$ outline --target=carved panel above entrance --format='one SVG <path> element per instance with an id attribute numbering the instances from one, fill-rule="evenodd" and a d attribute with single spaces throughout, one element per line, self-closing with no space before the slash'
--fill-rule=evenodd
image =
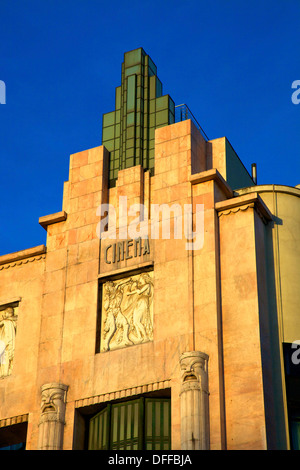
<path id="1" fill-rule="evenodd" d="M 144 272 L 142 273 L 114 281 L 108 281 L 102 284 L 102 304 L 101 327 L 101 335 L 100 352 L 121 348 L 153 340 L 153 272 Z"/>

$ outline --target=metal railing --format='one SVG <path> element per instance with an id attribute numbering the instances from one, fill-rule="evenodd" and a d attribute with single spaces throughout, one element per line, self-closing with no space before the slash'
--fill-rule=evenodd
<path id="1" fill-rule="evenodd" d="M 175 122 L 185 121 L 183 120 L 191 119 L 195 125 L 200 131 L 203 137 L 207 140 L 209 140 L 208 136 L 206 134 L 186 104 L 175 105 Z"/>

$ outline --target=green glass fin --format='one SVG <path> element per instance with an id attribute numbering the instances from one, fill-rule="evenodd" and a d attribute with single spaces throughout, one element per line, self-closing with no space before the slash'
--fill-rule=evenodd
<path id="1" fill-rule="evenodd" d="M 175 104 L 169 95 L 163 96 L 161 83 L 157 76 L 157 68 L 151 59 L 141 47 L 125 53 L 121 71 L 121 86 L 116 87 L 115 100 L 115 111 L 110 112 L 103 115 L 102 136 L 102 143 L 110 153 L 109 176 L 109 187 L 115 186 L 119 170 L 141 164 L 145 170 L 149 170 L 154 175 L 154 129 L 171 124 L 175 122 Z"/>

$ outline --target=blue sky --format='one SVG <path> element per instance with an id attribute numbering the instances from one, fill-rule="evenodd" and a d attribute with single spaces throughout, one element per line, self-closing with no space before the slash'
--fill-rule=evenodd
<path id="1" fill-rule="evenodd" d="M 63 182 L 68 180 L 70 154 L 101 145 L 102 114 L 114 110 L 114 88 L 120 85 L 123 53 L 141 46 L 157 65 L 159 77 L 163 84 L 163 93 L 171 96 L 176 104 L 187 103 L 210 139 L 226 136 L 249 171 L 253 162 L 257 163 L 259 184 L 280 184 L 294 186 L 300 183 L 300 106 L 292 103 L 292 82 L 300 79 L 300 0 L 181 0 L 105 1 L 99 0 L 0 0 L 0 79 L 6 84 L 6 105 L 0 105 L 0 173 L 1 189 L 0 212 L 0 255 L 46 243 L 46 233 L 38 223 L 39 217 L 60 211 L 62 207 Z"/>

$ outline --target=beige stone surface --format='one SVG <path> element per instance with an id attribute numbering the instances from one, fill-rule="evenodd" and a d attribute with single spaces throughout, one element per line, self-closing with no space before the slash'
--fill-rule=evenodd
<path id="1" fill-rule="evenodd" d="M 226 420 L 228 424 L 226 428 L 228 449 L 266 449 L 265 413 L 263 383 L 259 315 L 263 313 L 259 311 L 258 292 L 258 279 L 256 263 L 256 239 L 254 221 L 254 209 L 250 207 L 246 210 L 220 216 L 220 247 L 222 290 L 222 319 L 224 362 L 224 380 Z M 232 218 L 237 226 L 240 220 L 241 228 L 236 227 L 235 237 L 232 237 Z"/>
<path id="2" fill-rule="evenodd" d="M 263 267 L 257 263 L 256 254 L 262 242 L 261 224 L 268 222 L 268 212 L 257 195 L 235 197 L 225 180 L 225 138 L 206 142 L 190 120 L 157 129 L 155 133 L 155 177 L 138 166 L 119 171 L 116 187 L 108 189 L 107 179 L 109 154 L 103 146 L 70 155 L 69 179 L 64 185 L 63 210 L 40 219 L 47 231 L 47 247 L 0 257 L 0 303 L 20 299 L 13 374 L 0 380 L 1 420 L 18 416 L 28 415 L 27 449 L 37 449 L 41 386 L 48 383 L 61 383 L 68 386 L 63 449 L 72 449 L 75 411 L 80 407 L 167 388 L 171 388 L 172 449 L 181 449 L 180 378 L 180 355 L 188 351 L 201 351 L 208 355 L 209 429 L 211 449 L 266 449 L 266 431 L 260 334 L 261 318 L 267 308 L 264 297 L 259 298 L 258 283 L 264 276 Z M 138 275 L 146 269 L 153 274 L 153 338 L 149 341 L 99 353 L 99 283 Z M 167 204 L 181 210 L 188 204 L 192 204 L 194 228 L 196 221 L 196 204 L 202 204 L 204 209 L 203 246 L 196 250 L 186 250 L 186 237 L 175 239 L 176 213 L 171 211 L 166 219 L 171 229 L 171 239 L 151 238 L 151 218 L 154 212 L 153 204 Z M 119 220 L 119 197 L 127 196 L 127 204 L 144 204 L 148 210 L 149 250 L 135 256 L 131 250 L 123 259 L 112 262 L 113 245 L 124 241 L 125 250 L 129 238 L 120 237 L 125 223 L 124 217 Z M 115 237 L 99 239 L 99 205 L 106 203 L 116 206 L 117 224 Z M 134 250 L 134 241 L 128 249 Z"/>

